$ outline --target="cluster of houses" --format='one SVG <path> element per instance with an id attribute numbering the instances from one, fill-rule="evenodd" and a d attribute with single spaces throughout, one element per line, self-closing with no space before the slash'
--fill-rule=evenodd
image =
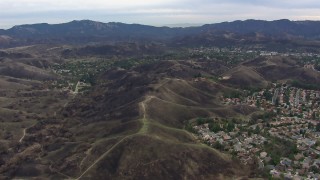
<path id="1" fill-rule="evenodd" d="M 286 57 L 290 56 L 299 57 L 318 57 L 319 59 L 320 55 L 319 54 L 313 53 L 287 53 L 289 52 L 284 53 L 271 51 L 260 51 L 260 56 L 281 56 Z"/>
<path id="2" fill-rule="evenodd" d="M 277 114 L 269 119 L 256 121 L 253 125 L 243 124 L 236 124 L 234 130 L 230 132 L 223 130 L 216 132 L 211 131 L 208 124 L 193 126 L 198 133 L 200 138 L 209 144 L 214 147 L 219 143 L 220 150 L 230 153 L 235 156 L 244 164 L 251 164 L 255 163 L 261 169 L 267 170 L 274 178 L 297 179 L 320 179 L 320 121 L 319 117 L 320 111 L 320 91 L 311 90 L 307 90 L 275 84 L 272 88 L 259 91 L 248 97 L 232 98 L 222 98 L 224 103 L 230 105 L 244 104 L 256 107 L 262 110 Z M 263 144 L 270 141 L 269 137 L 273 137 L 289 141 L 296 147 L 297 153 L 290 157 L 281 157 L 279 162 L 275 164 L 268 151 L 264 148 Z M 259 131 L 254 133 L 247 131 L 239 130 L 240 127 L 246 127 L 246 129 L 255 129 L 258 127 Z"/>
<path id="3" fill-rule="evenodd" d="M 314 64 L 310 64 L 308 63 L 304 65 L 304 68 L 309 69 L 315 70 L 315 65 Z"/>
<path id="4" fill-rule="evenodd" d="M 268 131 L 270 135 L 293 142 L 294 142 L 299 152 L 295 155 L 293 159 L 286 158 L 286 163 L 281 165 L 271 171 L 273 176 L 277 177 L 283 174 L 288 178 L 300 179 L 297 177 L 303 177 L 320 178 L 320 148 L 318 140 L 320 137 L 320 132 L 315 131 L 314 128 L 315 125 L 314 122 L 297 118 L 282 118 L 281 120 L 276 122 L 277 123 L 272 123 L 272 127 Z"/>
<path id="5" fill-rule="evenodd" d="M 287 133 L 289 128 L 282 126 L 268 127 L 264 125 L 261 130 L 268 130 L 271 136 L 277 137 L 289 141 L 294 142 L 298 151 L 293 157 L 281 157 L 279 163 L 275 164 L 269 153 L 264 148 L 264 144 L 270 141 L 268 138 L 258 133 L 249 133 L 245 131 L 241 131 L 236 127 L 233 131 L 229 132 L 222 130 L 218 132 L 212 132 L 209 128 L 208 122 L 207 124 L 198 125 L 193 127 L 197 132 L 201 139 L 211 146 L 220 149 L 221 151 L 228 152 L 235 156 L 245 165 L 251 165 L 255 164 L 259 169 L 267 170 L 274 178 L 300 179 L 304 179 L 308 178 L 312 179 L 316 179 L 320 178 L 320 147 L 316 140 L 320 137 L 320 132 L 310 131 L 307 126 L 302 126 L 301 129 L 306 130 L 310 134 L 300 132 L 300 128 L 292 128 L 294 134 L 291 136 Z M 295 125 L 306 125 L 304 123 Z M 218 142 L 219 147 L 215 146 Z"/>
<path id="6" fill-rule="evenodd" d="M 210 47 L 211 48 L 206 47 L 203 47 L 199 48 L 189 49 L 189 52 L 194 53 L 207 53 L 214 52 L 218 53 L 222 52 L 241 53 L 253 54 L 251 53 L 257 54 L 261 56 L 281 56 L 286 57 L 290 56 L 297 57 L 312 57 L 319 58 L 320 56 L 320 54 L 315 53 L 311 53 L 303 52 L 305 53 L 295 52 L 284 52 L 286 53 L 272 51 L 268 51 L 252 50 L 245 48 L 228 48 Z"/>
<path id="7" fill-rule="evenodd" d="M 210 145 L 215 147 L 215 144 L 219 143 L 221 150 L 232 153 L 234 155 L 245 165 L 255 163 L 255 161 L 259 161 L 259 166 L 264 167 L 262 161 L 259 156 L 254 156 L 258 153 L 260 153 L 262 158 L 267 158 L 267 153 L 263 152 L 262 145 L 267 139 L 260 135 L 256 134 L 250 135 L 246 132 L 239 133 L 239 129 L 235 127 L 235 130 L 231 132 L 220 131 L 215 133 L 209 130 L 208 124 L 202 124 L 204 125 L 194 126 L 194 128 L 198 133 L 200 138 L 202 139 Z"/>
<path id="8" fill-rule="evenodd" d="M 91 87 L 91 84 L 80 81 L 79 81 L 76 83 L 70 82 L 72 81 L 66 80 L 66 81 L 61 83 L 56 80 L 52 81 L 48 81 L 47 83 L 48 85 L 46 86 L 57 89 L 56 88 L 60 89 L 61 92 L 63 92 L 67 93 L 71 95 L 72 94 L 76 94 L 80 92 L 82 92 L 87 88 Z"/>
<path id="9" fill-rule="evenodd" d="M 280 117 L 292 117 L 296 116 L 300 118 L 311 120 L 320 120 L 320 91 L 312 90 L 305 90 L 300 88 L 290 87 L 284 85 L 279 86 L 281 87 L 273 87 L 269 89 L 264 89 L 249 96 L 245 98 L 222 98 L 223 102 L 228 105 L 245 104 L 251 106 L 259 108 L 263 110 L 271 112 L 272 111 L 278 113 Z M 270 96 L 265 97 L 267 93 Z"/>

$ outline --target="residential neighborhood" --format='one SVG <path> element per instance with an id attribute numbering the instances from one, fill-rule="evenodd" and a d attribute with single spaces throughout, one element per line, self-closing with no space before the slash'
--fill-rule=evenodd
<path id="1" fill-rule="evenodd" d="M 193 126 L 200 139 L 209 145 L 224 152 L 232 154 L 233 157 L 239 159 L 244 165 L 254 165 L 259 169 L 268 172 L 271 177 L 275 178 L 298 179 L 316 179 L 320 178 L 320 116 L 320 91 L 316 90 L 310 90 L 289 86 L 285 84 L 274 84 L 269 88 L 260 90 L 251 94 L 246 97 L 222 97 L 222 102 L 227 105 L 244 105 L 253 107 L 259 109 L 261 113 L 252 115 L 250 120 L 245 121 L 221 119 L 216 118 L 197 121 L 197 125 Z"/>

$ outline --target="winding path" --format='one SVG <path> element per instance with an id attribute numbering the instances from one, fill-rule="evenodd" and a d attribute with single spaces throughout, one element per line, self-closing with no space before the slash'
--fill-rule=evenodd
<path id="1" fill-rule="evenodd" d="M 150 96 L 146 96 L 145 100 L 139 103 L 140 107 L 141 116 L 142 126 L 138 132 L 130 135 L 125 136 L 116 143 L 109 149 L 95 160 L 91 165 L 76 178 L 73 178 L 77 180 L 78 180 L 82 178 L 98 163 L 102 160 L 113 150 L 120 144 L 126 140 L 127 139 L 135 136 L 141 134 L 145 134 L 148 132 L 149 124 L 155 122 L 150 122 L 147 118 L 147 104 L 152 98 L 158 99 L 158 97 L 149 95 Z M 187 131 L 169 127 L 163 125 L 159 123 L 157 123 L 153 124 L 164 128 L 185 132 L 190 135 Z M 192 144 L 182 143 L 188 145 L 193 146 L 196 144 Z M 194 138 L 196 137 L 192 136 L 190 136 Z"/>
<path id="2" fill-rule="evenodd" d="M 153 96 L 147 96 L 147 98 L 143 101 L 140 103 L 141 109 L 143 116 L 142 120 L 141 120 L 143 125 L 139 131 L 139 133 L 145 134 L 145 132 L 146 134 L 148 129 L 149 123 L 149 122 L 147 118 L 146 119 L 147 114 L 146 109 L 146 103 L 150 101 L 152 98 L 156 98 Z"/>
<path id="3" fill-rule="evenodd" d="M 78 180 L 81 178 L 90 170 L 99 162 L 113 150 L 113 149 L 127 138 L 130 136 L 132 136 L 134 135 L 130 135 L 128 136 L 127 136 L 121 139 L 120 141 L 115 144 L 107 151 L 103 154 L 97 159 L 96 159 L 94 163 L 87 168 L 78 178 L 75 179 Z"/>
<path id="4" fill-rule="evenodd" d="M 78 81 L 75 88 L 74 93 L 74 94 L 78 94 L 79 90 L 80 81 Z"/>
<path id="5" fill-rule="evenodd" d="M 152 99 L 154 97 L 152 96 L 147 96 L 147 98 L 143 101 L 140 103 L 141 107 L 142 114 L 143 120 L 142 118 L 143 125 L 138 133 L 132 134 L 124 137 L 119 141 L 115 144 L 108 150 L 104 153 L 91 164 L 78 178 L 74 178 L 77 180 L 81 179 L 86 173 L 90 170 L 105 157 L 116 147 L 126 139 L 130 137 L 132 137 L 140 133 L 146 133 L 147 129 L 148 120 L 146 118 L 146 103 Z"/>
<path id="6" fill-rule="evenodd" d="M 23 140 L 26 134 L 26 129 L 28 128 L 24 128 L 23 131 L 23 135 L 20 139 L 19 142 L 20 144 Z"/>

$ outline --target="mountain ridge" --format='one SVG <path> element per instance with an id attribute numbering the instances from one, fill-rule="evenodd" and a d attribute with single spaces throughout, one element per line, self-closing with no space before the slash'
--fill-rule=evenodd
<path id="1" fill-rule="evenodd" d="M 137 23 L 129 24 L 118 22 L 110 22 L 106 23 L 97 21 L 87 20 L 75 20 L 70 22 L 57 24 L 40 23 L 36 24 L 32 24 L 16 25 L 9 29 L 0 29 L 1 35 L 9 35 L 21 37 L 27 37 L 31 34 L 38 35 L 47 35 L 51 34 L 62 35 L 58 33 L 64 32 L 66 36 L 71 36 L 71 30 L 75 35 L 79 34 L 86 35 L 95 31 L 95 36 L 104 35 L 109 35 L 105 33 L 110 33 L 115 31 L 122 30 L 117 34 L 126 33 L 134 35 L 139 31 L 145 35 L 151 35 L 156 31 L 159 35 L 174 36 L 179 33 L 186 34 L 190 34 L 199 33 L 205 31 L 229 31 L 241 33 L 245 33 L 260 32 L 270 34 L 276 34 L 282 32 L 292 33 L 294 35 L 314 36 L 319 37 L 320 29 L 314 28 L 305 28 L 308 27 L 320 27 L 320 21 L 312 21 L 308 20 L 304 21 L 292 21 L 285 19 L 270 21 L 249 19 L 243 21 L 239 20 L 228 22 L 215 23 L 211 24 L 206 24 L 202 26 L 182 27 L 169 27 L 165 26 L 159 27 L 149 25 L 135 24 Z M 26 33 L 24 34 L 16 34 L 18 33 Z M 80 31 L 73 31 L 75 30 L 82 30 Z"/>
<path id="2" fill-rule="evenodd" d="M 106 23 L 88 20 L 73 21 L 60 24 L 49 24 L 45 23 L 21 25 L 15 26 L 6 30 L 0 30 L 0 48 L 4 48 L 38 44 L 70 44 L 74 45 L 85 44 L 110 44 L 118 42 L 150 42 L 155 41 L 164 43 L 170 46 L 193 46 L 194 44 L 207 45 L 217 45 L 224 44 L 224 46 L 241 43 L 258 44 L 264 41 L 299 41 L 320 40 L 320 21 L 291 21 L 286 19 L 271 21 L 248 19 L 250 20 L 217 23 L 213 24 L 208 24 L 196 27 L 159 27 L 147 25 L 135 24 L 128 24 L 117 22 L 112 22 Z"/>

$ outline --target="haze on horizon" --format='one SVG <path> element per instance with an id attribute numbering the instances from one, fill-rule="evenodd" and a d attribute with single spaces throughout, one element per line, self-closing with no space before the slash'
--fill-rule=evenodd
<path id="1" fill-rule="evenodd" d="M 119 0 L 115 1 L 93 0 L 88 1 L 84 0 L 54 0 L 1 0 L 0 5 L 1 9 L 0 14 L 0 29 L 7 29 L 15 25 L 39 23 L 61 23 L 76 20 L 88 19 L 96 21 L 107 22 L 112 22 L 135 23 L 159 26 L 174 24 L 198 24 L 213 23 L 227 21 L 251 19 L 272 20 L 280 19 L 301 20 L 320 20 L 319 9 L 320 11 L 320 1 L 316 0 L 240 0 L 147 0 Z"/>

